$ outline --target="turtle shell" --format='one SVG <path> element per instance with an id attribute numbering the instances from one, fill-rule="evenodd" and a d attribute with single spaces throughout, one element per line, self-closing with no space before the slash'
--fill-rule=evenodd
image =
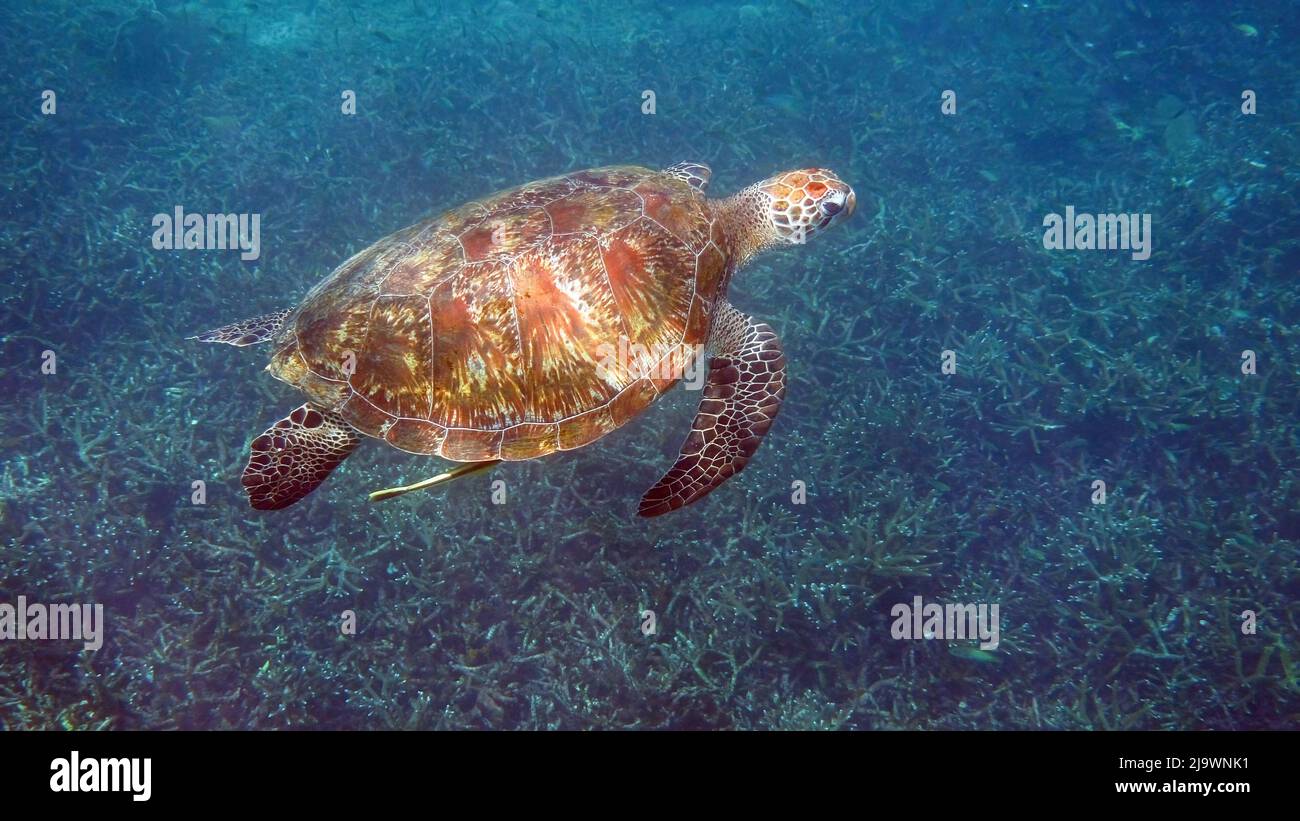
<path id="1" fill-rule="evenodd" d="M 627 422 L 675 383 L 708 336 L 712 309 L 729 273 L 728 249 L 701 193 L 679 178 L 639 167 L 608 167 L 537 181 L 463 206 L 390 235 L 347 260 L 313 290 L 287 322 L 268 369 L 362 431 L 407 451 L 465 461 L 528 459 L 589 444 Z"/>

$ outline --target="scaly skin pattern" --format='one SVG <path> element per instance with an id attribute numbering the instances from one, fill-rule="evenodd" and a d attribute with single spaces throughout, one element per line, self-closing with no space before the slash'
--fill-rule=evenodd
<path id="1" fill-rule="evenodd" d="M 857 204 L 854 192 L 830 170 L 810 168 L 782 173 L 748 187 L 719 205 L 720 222 L 730 240 L 734 268 L 741 267 L 760 252 L 776 246 L 804 244 L 812 236 L 853 213 Z"/>
<path id="2" fill-rule="evenodd" d="M 348 259 L 312 292 L 286 321 L 268 369 L 365 434 L 382 439 L 403 450 L 461 461 L 520 460 L 587 445 L 627 422 L 678 381 L 691 356 L 708 340 L 713 310 L 723 295 L 740 248 L 731 216 L 681 177 L 636 167 L 611 167 L 573 173 L 505 191 L 394 233 Z"/>
<path id="3" fill-rule="evenodd" d="M 280 420 L 253 441 L 250 447 L 250 458 L 241 477 L 252 508 L 264 510 L 276 510 L 292 505 L 320 484 L 353 451 L 360 441 L 355 431 L 335 414 L 318 410 L 305 403 Z"/>
<path id="4" fill-rule="evenodd" d="M 778 414 L 786 389 L 785 359 L 779 339 L 768 325 L 750 318 L 724 301 L 715 315 L 712 344 L 719 354 L 710 360 L 707 382 L 691 431 L 682 445 L 678 461 L 642 498 L 638 514 L 648 517 L 670 512 L 698 500 L 744 468 L 754 454 Z"/>

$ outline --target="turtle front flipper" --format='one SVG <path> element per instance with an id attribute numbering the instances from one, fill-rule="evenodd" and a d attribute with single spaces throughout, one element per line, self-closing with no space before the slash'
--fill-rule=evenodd
<path id="1" fill-rule="evenodd" d="M 718 306 L 711 341 L 718 355 L 710 359 L 707 383 L 690 433 L 683 444 L 676 464 L 642 497 L 638 512 L 645 517 L 661 515 L 698 500 L 744 468 L 776 417 L 785 393 L 785 361 L 779 340 L 768 325 L 758 322 L 726 303 Z"/>
<path id="2" fill-rule="evenodd" d="M 282 310 L 275 312 L 244 320 L 202 333 L 188 338 L 206 342 L 216 342 L 229 344 L 240 347 L 261 343 L 275 337 L 291 310 Z"/>
<path id="3" fill-rule="evenodd" d="M 261 510 L 278 510 L 294 504 L 318 487 L 340 463 L 350 455 L 360 441 L 357 432 L 339 415 L 305 403 L 274 424 L 252 442 L 250 456 L 241 480 L 253 508 Z"/>
<path id="4" fill-rule="evenodd" d="M 700 163 L 682 162 L 664 169 L 663 173 L 684 180 L 696 190 L 702 193 L 706 193 L 712 174 L 711 169 L 706 165 Z"/>

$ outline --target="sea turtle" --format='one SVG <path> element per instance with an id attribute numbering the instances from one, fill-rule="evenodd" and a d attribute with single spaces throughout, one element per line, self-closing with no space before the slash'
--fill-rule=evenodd
<path id="1" fill-rule="evenodd" d="M 351 257 L 309 293 L 299 306 L 236 323 L 190 338 L 239 346 L 273 342 L 269 372 L 306 393 L 309 400 L 254 439 L 242 482 L 254 509 L 281 509 L 308 495 L 369 435 L 409 452 L 470 464 L 412 486 L 371 494 L 381 499 L 509 460 L 523 460 L 586 446 L 629 421 L 678 381 L 704 345 L 712 353 L 697 415 L 674 466 L 640 499 L 639 514 L 653 517 L 696 501 L 744 467 L 777 415 L 785 390 L 785 359 L 774 331 L 731 305 L 725 296 L 733 273 L 765 248 L 800 243 L 853 213 L 854 191 L 829 170 L 813 168 L 780 173 L 721 200 L 705 198 L 712 171 L 700 163 L 682 163 L 660 171 L 626 165 L 579 171 L 507 190 L 398 231 Z"/>

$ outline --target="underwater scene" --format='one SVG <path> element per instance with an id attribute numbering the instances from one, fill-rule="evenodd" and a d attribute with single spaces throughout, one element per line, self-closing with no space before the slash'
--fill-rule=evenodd
<path id="1" fill-rule="evenodd" d="M 4 129 L 0 192 L 0 729 L 1092 730 L 1283 729 L 1300 725 L 1300 31 L 1293 4 L 1124 0 L 964 2 L 593 0 L 53 0 L 0 7 Z"/>

